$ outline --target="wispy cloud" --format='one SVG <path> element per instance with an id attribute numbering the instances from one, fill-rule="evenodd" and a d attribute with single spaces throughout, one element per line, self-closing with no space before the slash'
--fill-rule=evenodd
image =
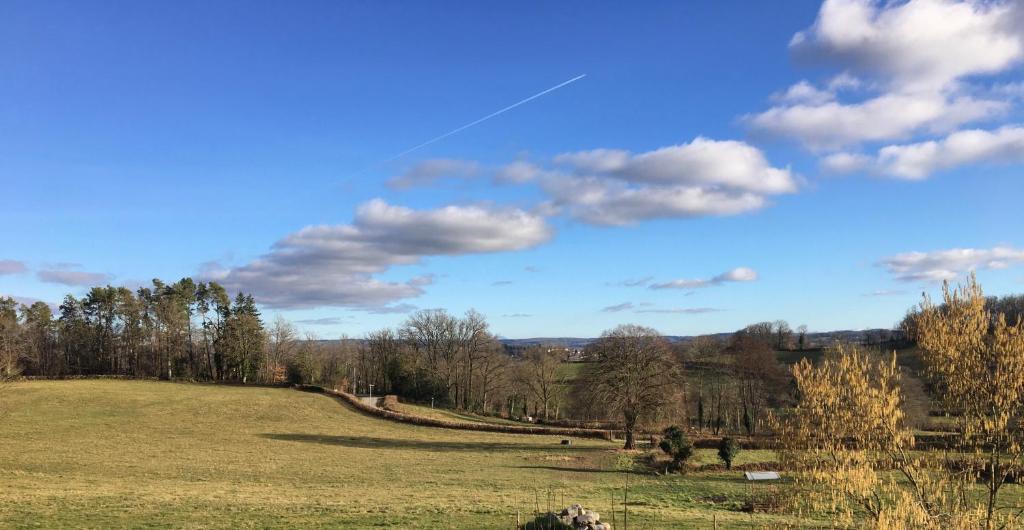
<path id="1" fill-rule="evenodd" d="M 81 266 L 74 264 L 67 263 L 57 265 L 58 268 L 42 270 L 37 271 L 36 276 L 40 281 L 48 283 L 55 283 L 70 286 L 77 286 L 86 287 L 102 285 L 110 282 L 115 276 L 106 273 L 72 270 Z"/>
<path id="2" fill-rule="evenodd" d="M 491 283 L 491 286 L 503 286 L 512 285 L 514 282 L 510 280 L 499 280 Z"/>
<path id="3" fill-rule="evenodd" d="M 0 293 L 0 298 L 9 297 L 13 299 L 16 304 L 27 306 L 30 306 L 38 302 L 42 302 L 48 305 L 53 312 L 57 311 L 60 305 L 32 297 L 27 297 Z"/>
<path id="4" fill-rule="evenodd" d="M 534 316 L 532 314 L 522 313 L 512 313 L 510 314 L 503 314 L 502 317 L 507 318 L 526 318 Z"/>
<path id="5" fill-rule="evenodd" d="M 613 305 L 605 307 L 600 310 L 603 312 L 620 312 L 633 309 L 635 308 L 634 304 L 630 302 L 625 302 Z"/>
<path id="6" fill-rule="evenodd" d="M 724 311 L 722 309 L 707 307 L 698 307 L 696 308 L 680 308 L 658 309 L 639 309 L 633 312 L 638 313 L 670 314 L 700 314 Z"/>
<path id="7" fill-rule="evenodd" d="M 409 313 L 418 309 L 420 309 L 415 305 L 404 303 L 396 304 L 384 306 L 366 308 L 362 310 L 372 314 L 398 314 Z"/>
<path id="8" fill-rule="evenodd" d="M 885 258 L 877 263 L 901 281 L 933 281 L 952 280 L 972 270 L 1001 269 L 1016 265 L 1024 264 L 1024 251 L 1012 247 L 1001 246 L 988 249 L 958 248 L 928 252 L 909 252 Z"/>
<path id="9" fill-rule="evenodd" d="M 614 285 L 627 287 L 631 287 L 644 286 L 653 280 L 653 276 L 645 276 L 631 279 L 627 279 L 616 283 Z"/>
<path id="10" fill-rule="evenodd" d="M 336 325 L 342 323 L 342 317 L 323 317 L 325 318 L 307 319 L 300 320 L 294 321 L 298 324 L 309 325 Z"/>
<path id="11" fill-rule="evenodd" d="M 426 186 L 445 178 L 464 179 L 472 178 L 480 174 L 481 170 L 480 164 L 474 161 L 450 159 L 432 159 L 419 162 L 400 175 L 391 178 L 386 182 L 387 186 L 393 189 L 402 190 L 418 186 Z"/>
<path id="12" fill-rule="evenodd" d="M 8 259 L 0 260 L 0 275 L 10 275 L 23 273 L 27 271 L 28 269 L 24 262 Z"/>
<path id="13" fill-rule="evenodd" d="M 907 292 L 903 290 L 876 290 L 869 293 L 865 293 L 861 296 L 870 297 L 878 297 L 899 296 L 907 294 Z"/>
<path id="14" fill-rule="evenodd" d="M 656 283 L 649 286 L 650 289 L 660 290 L 663 289 L 685 289 L 689 290 L 709 287 L 731 282 L 749 282 L 756 281 L 759 276 L 755 270 L 745 267 L 738 267 L 707 279 L 679 279 L 661 283 Z"/>

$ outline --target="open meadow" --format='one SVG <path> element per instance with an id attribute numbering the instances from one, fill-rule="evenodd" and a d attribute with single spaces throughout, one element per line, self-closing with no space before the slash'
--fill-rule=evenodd
<path id="1" fill-rule="evenodd" d="M 562 447 L 558 437 L 474 432 L 405 425 L 364 416 L 328 396 L 280 388 L 111 380 L 18 382 L 5 390 L 4 426 L 0 434 L 0 527 L 195 528 L 335 527 L 344 528 L 512 528 L 517 508 L 525 521 L 538 503 L 545 510 L 549 491 L 555 504 L 579 502 L 600 512 L 608 519 L 613 496 L 620 505 L 624 475 L 613 470 L 620 460 L 619 443 L 576 439 L 571 447 Z M 745 528 L 797 522 L 794 518 L 739 512 L 748 490 L 740 472 L 696 471 L 684 475 L 629 474 L 629 528 L 711 528 L 715 516 L 723 528 Z M 737 463 L 772 459 L 768 451 L 744 451 Z M 699 450 L 695 463 L 714 463 L 714 451 Z"/>

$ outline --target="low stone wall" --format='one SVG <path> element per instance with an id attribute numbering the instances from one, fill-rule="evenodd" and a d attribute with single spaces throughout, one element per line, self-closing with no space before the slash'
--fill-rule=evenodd
<path id="1" fill-rule="evenodd" d="M 562 436 L 613 440 L 613 431 L 594 429 L 555 428 L 535 426 L 522 426 L 444 421 L 401 413 L 365 404 L 360 398 L 347 393 L 310 385 L 297 385 L 296 389 L 309 392 L 322 393 L 336 398 L 363 413 L 380 418 L 415 425 L 474 431 L 516 434 L 528 434 Z"/>

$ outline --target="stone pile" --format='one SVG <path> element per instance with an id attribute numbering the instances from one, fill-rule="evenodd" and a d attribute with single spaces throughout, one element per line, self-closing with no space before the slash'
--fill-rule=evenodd
<path id="1" fill-rule="evenodd" d="M 577 530 L 611 530 L 611 524 L 601 522 L 599 513 L 595 511 L 585 509 L 579 504 L 573 504 L 556 515 L 559 522 L 568 527 Z"/>

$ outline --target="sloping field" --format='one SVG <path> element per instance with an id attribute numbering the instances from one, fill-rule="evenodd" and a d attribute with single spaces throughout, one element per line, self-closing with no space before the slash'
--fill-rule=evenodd
<path id="1" fill-rule="evenodd" d="M 439 408 L 433 408 L 428 406 L 405 403 L 399 403 L 388 408 L 397 412 L 436 420 L 452 422 L 477 423 L 497 425 L 529 426 L 532 424 L 496 417 L 492 417 L 479 415 L 447 409 Z"/>
<path id="2" fill-rule="evenodd" d="M 598 440 L 575 440 L 571 448 L 560 446 L 558 437 L 502 434 L 412 426 L 364 416 L 323 395 L 280 389 L 132 381 L 88 380 L 21 382 L 5 389 L 0 400 L 4 409 L 0 437 L 0 527 L 193 528 L 337 527 L 342 528 L 512 528 L 517 507 L 527 516 L 538 502 L 545 509 L 549 490 L 557 502 L 581 502 L 608 515 L 614 494 L 621 506 L 623 474 L 612 471 L 619 454 L 615 444 Z M 748 528 L 760 523 L 784 521 L 760 514 L 752 519 L 735 508 L 746 499 L 746 487 L 739 473 L 695 472 L 685 476 L 630 475 L 630 528 L 709 528 L 714 514 L 723 528 Z M 764 452 L 746 451 L 741 462 L 768 459 Z M 712 451 L 701 451 L 698 460 L 712 461 Z"/>

